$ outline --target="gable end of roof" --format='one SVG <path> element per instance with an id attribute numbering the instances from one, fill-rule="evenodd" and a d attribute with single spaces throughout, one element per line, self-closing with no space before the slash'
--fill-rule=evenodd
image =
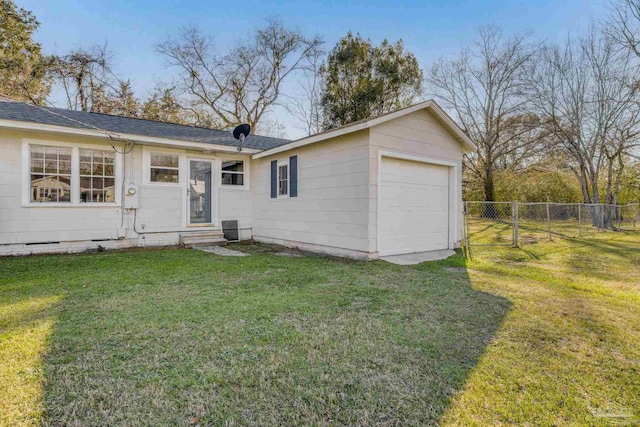
<path id="1" fill-rule="evenodd" d="M 424 109 L 429 109 L 440 123 L 448 130 L 463 147 L 465 153 L 473 152 L 477 147 L 448 114 L 433 100 L 430 100 L 375 117 L 361 120 L 333 129 L 290 142 L 274 148 L 263 151 L 253 155 L 254 160 L 286 151 L 333 138 L 366 129 Z"/>

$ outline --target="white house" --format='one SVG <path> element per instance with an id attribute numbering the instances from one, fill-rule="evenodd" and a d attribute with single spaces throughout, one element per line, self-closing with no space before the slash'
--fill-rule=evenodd
<path id="1" fill-rule="evenodd" d="M 374 259 L 386 255 L 456 248 L 462 236 L 461 167 L 463 154 L 473 149 L 473 144 L 435 102 L 430 101 L 294 141 L 249 135 L 238 152 L 238 142 L 228 132 L 99 114 L 35 106 L 8 100 L 0 100 L 0 255 L 82 251 L 100 246 L 110 248 L 222 241 L 222 221 L 238 220 L 240 239 L 249 239 L 359 259 Z"/>

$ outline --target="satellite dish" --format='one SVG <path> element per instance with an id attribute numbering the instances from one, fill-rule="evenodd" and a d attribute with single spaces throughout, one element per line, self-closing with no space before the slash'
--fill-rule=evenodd
<path id="1" fill-rule="evenodd" d="M 234 129 L 232 133 L 235 139 L 239 140 L 240 142 L 239 146 L 238 147 L 238 151 L 242 151 L 242 145 L 246 136 L 248 136 L 250 132 L 250 125 L 246 124 L 240 124 Z"/>

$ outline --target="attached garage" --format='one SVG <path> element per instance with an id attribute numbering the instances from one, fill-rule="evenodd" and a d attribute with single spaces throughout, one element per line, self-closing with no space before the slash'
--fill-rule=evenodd
<path id="1" fill-rule="evenodd" d="M 450 214 L 449 210 L 450 186 L 450 167 L 445 165 L 422 162 L 390 157 L 382 157 L 381 163 L 379 195 L 378 246 L 379 255 L 382 256 L 449 249 L 449 234 Z"/>
<path id="2" fill-rule="evenodd" d="M 336 255 L 369 260 L 381 258 L 398 262 L 398 255 L 411 255 L 403 259 L 417 259 L 445 256 L 460 245 L 462 237 L 462 162 L 464 154 L 474 151 L 475 146 L 449 116 L 432 100 L 413 106 L 314 135 L 253 155 L 255 173 L 253 177 L 255 185 L 253 236 L 256 240 Z M 275 184 L 287 176 L 277 172 L 290 164 L 293 157 L 296 161 L 296 195 L 278 194 Z"/>

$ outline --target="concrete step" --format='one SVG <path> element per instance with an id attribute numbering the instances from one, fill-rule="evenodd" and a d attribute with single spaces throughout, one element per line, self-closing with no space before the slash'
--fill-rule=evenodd
<path id="1" fill-rule="evenodd" d="M 197 245 L 225 245 L 228 241 L 224 237 L 224 233 L 220 230 L 210 230 L 206 231 L 198 231 L 185 233 L 181 233 L 180 240 L 181 245 L 187 247 L 191 247 Z"/>

